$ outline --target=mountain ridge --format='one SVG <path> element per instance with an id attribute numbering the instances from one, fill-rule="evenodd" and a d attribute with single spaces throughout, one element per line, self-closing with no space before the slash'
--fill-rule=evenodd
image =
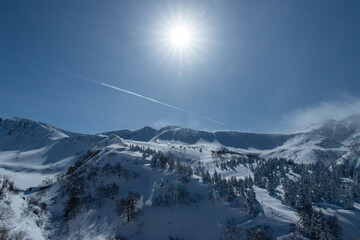
<path id="1" fill-rule="evenodd" d="M 88 145 L 93 146 L 107 138 L 117 136 L 128 141 L 175 143 L 180 143 L 190 145 L 205 143 L 213 143 L 217 145 L 233 148 L 245 152 L 255 153 L 266 158 L 271 157 L 279 157 L 292 158 L 299 162 L 313 162 L 322 161 L 328 164 L 338 159 L 348 151 L 356 142 L 360 141 L 360 114 L 354 114 L 338 121 L 332 120 L 327 120 L 313 125 L 298 133 L 286 134 L 273 134 L 247 133 L 235 131 L 217 131 L 213 132 L 203 131 L 177 126 L 168 126 L 158 130 L 147 126 L 137 130 L 120 130 L 94 134 L 82 134 L 70 132 L 45 123 L 20 118 L 6 119 L 4 120 L 0 118 L 0 151 L 7 151 L 19 149 L 25 150 L 38 149 L 54 144 L 60 148 L 64 144 L 75 150 L 69 152 L 68 156 L 71 156 L 76 149 L 72 144 L 82 138 L 83 150 Z"/>
<path id="2" fill-rule="evenodd" d="M 232 218 L 238 231 L 247 232 L 268 230 L 276 237 L 292 237 L 291 226 L 298 223 L 299 216 L 294 204 L 299 205 L 291 196 L 296 196 L 303 191 L 307 194 L 318 191 L 312 198 L 316 197 L 317 205 L 328 218 L 337 214 L 346 239 L 355 238 L 358 231 L 349 222 L 360 223 L 360 204 L 347 201 L 352 191 L 360 195 L 360 189 L 350 184 L 360 176 L 360 150 L 358 122 L 357 116 L 338 121 L 326 121 L 305 132 L 285 135 L 244 133 L 233 131 L 208 132 L 175 126 L 170 126 L 157 130 L 147 126 L 136 131 L 124 130 L 95 134 L 81 134 L 68 132 L 45 123 L 19 118 L 0 120 L 0 181 L 9 182 L 3 176 L 14 181 L 6 191 L 6 198 L 0 199 L 0 210 L 9 205 L 14 213 L 6 222 L 11 228 L 11 233 L 26 228 L 32 239 L 78 239 L 80 235 L 85 239 L 133 239 L 214 239 L 222 233 Z M 132 199 L 137 201 L 138 220 L 135 216 L 125 216 L 121 206 Z M 309 178 L 313 178 L 310 185 L 303 188 L 301 183 Z M 189 218 L 200 224 L 192 224 Z M 13 188 L 14 183 L 19 190 Z"/>

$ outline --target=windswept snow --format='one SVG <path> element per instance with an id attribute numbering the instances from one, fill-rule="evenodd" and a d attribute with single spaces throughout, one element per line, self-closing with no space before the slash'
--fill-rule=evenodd
<path id="1" fill-rule="evenodd" d="M 255 216 L 249 216 L 245 207 L 246 197 L 238 194 L 234 201 L 227 201 L 226 196 L 193 172 L 185 178 L 169 167 L 157 168 L 152 166 L 152 154 L 146 154 L 144 149 L 154 152 L 160 152 L 195 170 L 207 171 L 212 175 L 216 173 L 226 180 L 255 178 L 253 169 L 255 165 L 247 164 L 226 164 L 241 157 L 250 159 L 254 157 L 261 159 L 279 158 L 290 159 L 297 163 L 311 164 L 321 162 L 328 166 L 334 163 L 341 164 L 348 163 L 357 166 L 360 161 L 360 118 L 358 114 L 340 121 L 326 121 L 310 127 L 299 133 L 285 135 L 232 132 L 208 132 L 172 126 L 157 130 L 147 127 L 135 131 L 123 130 L 93 135 L 71 133 L 46 124 L 19 118 L 0 120 L 0 175 L 9 177 L 19 189 L 19 194 L 9 194 L 8 202 L 15 213 L 9 221 L 15 229 L 24 229 L 31 239 L 106 239 L 107 237 L 122 236 L 128 239 L 166 239 L 170 236 L 181 239 L 218 239 L 228 220 L 234 218 L 235 224 L 245 230 L 260 226 L 270 226 L 273 230 L 273 235 L 278 238 L 289 236 L 290 230 L 300 219 L 295 207 L 284 205 L 281 198 L 283 191 L 280 183 L 275 196 L 270 196 L 266 188 L 254 187 L 257 200 L 257 208 Z M 354 203 L 354 210 L 345 210 L 343 206 L 325 202 L 318 205 L 326 216 L 337 214 L 345 239 L 356 238 L 360 233 L 357 227 L 360 223 L 360 203 Z M 71 196 L 64 189 L 80 185 L 84 188 L 84 200 L 89 194 L 88 210 L 80 209 L 72 219 L 64 220 L 65 205 Z M 119 216 L 116 210 L 120 200 L 126 198 L 130 192 L 139 193 L 141 197 L 138 202 L 141 213 L 141 217 L 127 223 L 124 216 Z M 32 212 L 23 215 L 30 199 L 37 195 L 48 207 L 44 215 Z M 182 203 L 175 200 L 168 206 L 164 206 L 162 201 L 170 196 L 175 198 L 184 193 L 191 202 Z M 115 187 L 114 196 L 98 198 L 102 187 Z M 294 181 L 300 178 L 300 173 L 290 172 L 285 174 Z"/>

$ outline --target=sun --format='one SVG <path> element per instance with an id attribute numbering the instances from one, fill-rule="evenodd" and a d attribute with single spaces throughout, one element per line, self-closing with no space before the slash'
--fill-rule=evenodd
<path id="1" fill-rule="evenodd" d="M 161 16 L 154 21 L 153 30 L 149 30 L 151 40 L 148 41 L 154 46 L 153 56 L 157 56 L 162 65 L 165 62 L 178 64 L 180 69 L 179 74 L 180 76 L 183 72 L 183 68 L 191 66 L 195 66 L 196 62 L 204 64 L 212 43 L 211 36 L 212 28 L 209 28 L 208 22 L 206 17 L 203 13 L 194 10 L 181 8 L 176 10 L 169 8 L 167 12 L 161 12 L 157 15 Z"/>
<path id="2" fill-rule="evenodd" d="M 192 33 L 190 29 L 190 28 L 185 25 L 181 24 L 175 26 L 170 30 L 169 35 L 169 40 L 174 47 L 179 48 L 183 48 L 187 47 L 191 44 L 192 38 Z"/>

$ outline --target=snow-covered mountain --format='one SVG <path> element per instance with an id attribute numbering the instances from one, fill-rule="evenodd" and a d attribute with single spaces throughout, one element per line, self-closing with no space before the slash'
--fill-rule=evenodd
<path id="1" fill-rule="evenodd" d="M 343 156 L 360 140 L 360 114 L 356 115 L 352 115 L 340 121 L 329 120 L 315 124 L 297 133 L 291 134 L 265 134 L 245 133 L 233 131 L 205 132 L 176 126 L 170 126 L 157 130 L 150 127 L 146 127 L 135 131 L 124 130 L 105 133 L 106 135 L 113 134 L 125 139 L 150 142 L 180 142 L 184 144 L 210 143 L 214 143 L 228 147 L 235 148 L 240 151 L 256 153 L 264 157 L 278 157 L 291 158 L 297 162 L 312 163 L 319 161 L 329 164 Z"/>
<path id="2" fill-rule="evenodd" d="M 31 239 L 226 239 L 270 239 L 270 235 L 280 239 L 293 239 L 295 234 L 310 238 L 318 239 L 303 221 L 307 215 L 301 210 L 304 205 L 302 191 L 309 194 L 308 204 L 312 204 L 312 215 L 329 220 L 318 224 L 329 227 L 332 223 L 331 217 L 336 215 L 345 239 L 356 238 L 360 233 L 356 226 L 360 224 L 360 168 L 360 115 L 353 115 L 339 121 L 329 120 L 311 126 L 300 132 L 292 134 L 259 134 L 230 131 L 208 132 L 173 126 L 157 130 L 147 126 L 135 131 L 123 130 L 91 135 L 72 133 L 44 123 L 18 118 L 0 120 L 0 211 L 0 215 L 6 213 L 6 219 L 0 217 L 0 228 L 8 229 L 7 239 L 21 233 Z M 307 186 L 303 181 L 314 183 Z M 301 228 L 294 230 L 295 223 Z M 288 196 L 290 190 L 294 198 Z"/>
<path id="3" fill-rule="evenodd" d="M 357 136 L 359 136 L 360 132 L 360 114 L 356 114 L 348 117 L 339 121 L 329 120 L 315 124 L 303 130 L 303 132 L 311 134 L 315 134 L 323 136 L 338 141 L 345 141 Z"/>
<path id="4" fill-rule="evenodd" d="M 157 140 L 166 141 L 174 141 L 181 142 L 185 144 L 195 144 L 200 141 L 207 142 L 216 142 L 224 146 L 245 149 L 251 148 L 262 149 L 271 149 L 281 145 L 293 136 L 292 135 L 270 134 L 265 134 L 245 133 L 233 131 L 227 131 L 211 132 L 201 131 L 175 126 L 170 126 L 159 129 L 161 130 L 156 130 L 150 127 L 146 127 L 136 131 L 124 130 L 111 132 L 106 134 L 115 134 L 125 139 L 140 141 L 153 141 Z"/>

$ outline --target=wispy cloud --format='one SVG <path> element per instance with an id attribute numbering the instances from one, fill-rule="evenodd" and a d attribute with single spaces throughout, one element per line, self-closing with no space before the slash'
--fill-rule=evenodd
<path id="1" fill-rule="evenodd" d="M 166 120 L 161 120 L 157 121 L 152 124 L 154 128 L 159 129 L 160 129 L 167 126 L 172 125 L 173 125 L 175 124 L 171 122 Z"/>
<path id="2" fill-rule="evenodd" d="M 188 114 L 187 117 L 186 117 L 181 120 L 172 118 L 165 119 L 161 119 L 153 123 L 152 126 L 157 129 L 160 129 L 167 126 L 179 126 L 193 129 L 207 131 L 211 131 L 211 130 L 204 128 L 204 125 L 197 117 L 190 114 Z"/>
<path id="3" fill-rule="evenodd" d="M 341 99 L 333 100 L 323 101 L 311 106 L 304 108 L 298 109 L 284 115 L 281 120 L 279 125 L 277 128 L 278 132 L 286 133 L 299 131 L 313 124 L 326 120 L 330 119 L 339 120 L 344 118 L 352 114 L 356 114 L 360 113 L 360 98 L 348 95 L 344 95 Z"/>

